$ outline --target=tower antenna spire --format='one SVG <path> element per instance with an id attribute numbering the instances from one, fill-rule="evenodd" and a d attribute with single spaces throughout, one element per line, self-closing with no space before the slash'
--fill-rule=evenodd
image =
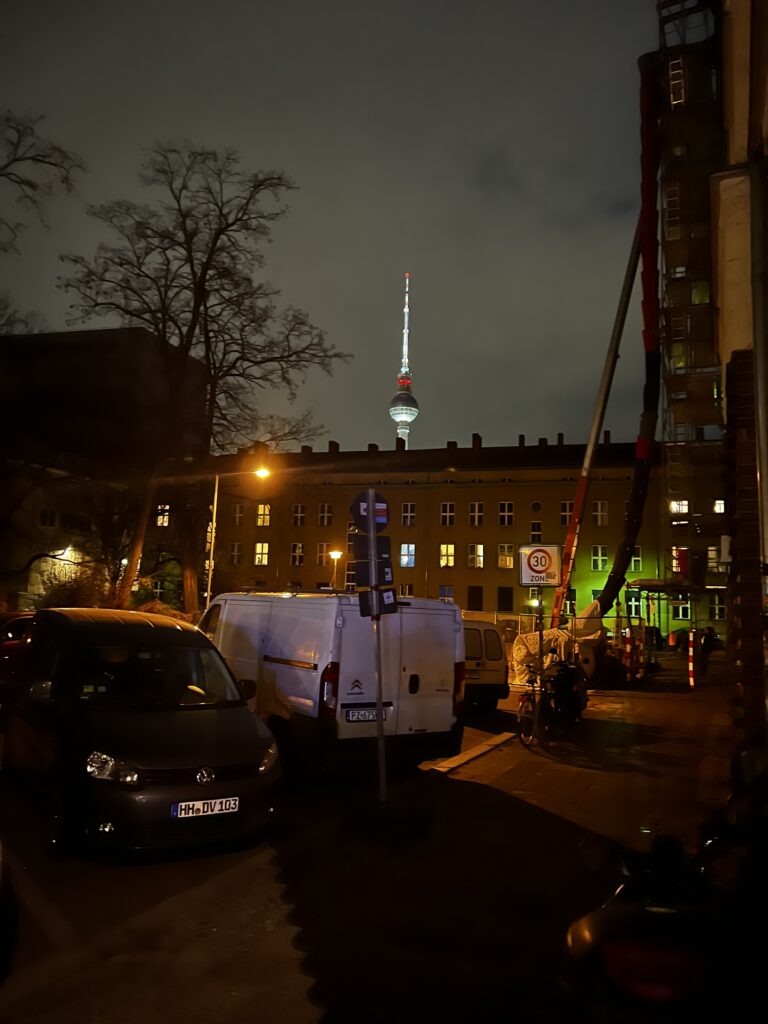
<path id="1" fill-rule="evenodd" d="M 397 381 L 398 390 L 389 407 L 389 414 L 396 425 L 396 433 L 398 438 L 404 441 L 407 449 L 410 425 L 419 413 L 418 403 L 411 392 L 412 376 L 409 366 L 409 299 L 410 273 L 405 272 L 405 292 L 401 366 Z"/>

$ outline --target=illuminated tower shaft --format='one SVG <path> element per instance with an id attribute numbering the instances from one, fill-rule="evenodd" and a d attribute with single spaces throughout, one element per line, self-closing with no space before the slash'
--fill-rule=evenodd
<path id="1" fill-rule="evenodd" d="M 397 437 L 403 439 L 407 449 L 410 425 L 419 413 L 418 403 L 411 392 L 412 376 L 409 366 L 408 354 L 409 332 L 409 287 L 410 273 L 405 273 L 405 288 L 404 321 L 402 343 L 402 358 L 400 372 L 397 379 L 398 390 L 389 407 L 389 414 L 395 423 Z"/>

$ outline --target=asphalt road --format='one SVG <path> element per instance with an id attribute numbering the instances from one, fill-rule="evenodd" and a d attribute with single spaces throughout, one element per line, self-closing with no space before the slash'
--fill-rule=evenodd
<path id="1" fill-rule="evenodd" d="M 414 771 L 392 777 L 388 814 L 376 814 L 376 771 L 339 782 L 320 780 L 287 794 L 281 828 L 258 845 L 183 856 L 125 862 L 78 856 L 62 862 L 50 861 L 43 849 L 40 823 L 19 791 L 0 785 L 0 822 L 21 913 L 16 958 L 0 997 L 0 1018 L 7 1024 L 169 1024 L 331 1021 L 436 1021 L 504 1012 L 522 1019 L 558 1019 L 556 985 L 567 923 L 607 897 L 617 877 L 617 851 L 646 842 L 648 829 L 672 826 L 688 841 L 703 812 L 724 796 L 724 767 L 731 744 L 724 691 L 716 686 L 692 695 L 674 686 L 641 693 L 595 694 L 581 733 L 554 745 L 550 751 L 524 750 L 515 738 L 449 772 Z M 493 715 L 471 720 L 465 733 L 465 751 L 515 727 L 512 701 Z M 527 1006 L 531 977 L 538 980 Z"/>

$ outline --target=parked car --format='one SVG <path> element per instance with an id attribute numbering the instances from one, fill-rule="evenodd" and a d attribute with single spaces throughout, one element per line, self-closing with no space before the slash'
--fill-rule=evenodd
<path id="1" fill-rule="evenodd" d="M 3 769 L 18 773 L 42 797 L 51 847 L 60 850 L 81 837 L 96 845 L 136 849 L 185 846 L 255 833 L 271 819 L 280 771 L 276 743 L 267 726 L 249 711 L 246 701 L 254 692 L 253 682 L 236 682 L 217 650 L 196 627 L 161 615 L 97 609 L 56 609 L 37 612 L 7 693 Z"/>
<path id="2" fill-rule="evenodd" d="M 12 660 L 20 644 L 30 631 L 34 615 L 32 611 L 4 613 L 0 618 L 0 685 L 9 674 Z"/>

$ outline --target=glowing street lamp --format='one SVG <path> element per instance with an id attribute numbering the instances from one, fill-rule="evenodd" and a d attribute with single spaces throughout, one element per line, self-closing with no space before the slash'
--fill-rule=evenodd
<path id="1" fill-rule="evenodd" d="M 331 582 L 331 589 L 335 590 L 336 585 L 337 569 L 339 559 L 343 556 L 341 550 L 330 550 L 329 555 L 333 562 L 333 572 Z"/>
<path id="2" fill-rule="evenodd" d="M 216 533 L 219 487 L 220 474 L 215 474 L 215 481 L 212 512 L 211 531 L 209 553 L 207 582 L 206 593 L 206 605 L 210 604 L 212 593 L 211 593 Z M 270 474 L 270 470 L 264 467 L 261 467 L 251 472 L 260 479 L 266 479 Z M 243 475 L 249 471 L 229 473 L 223 475 Z"/>

